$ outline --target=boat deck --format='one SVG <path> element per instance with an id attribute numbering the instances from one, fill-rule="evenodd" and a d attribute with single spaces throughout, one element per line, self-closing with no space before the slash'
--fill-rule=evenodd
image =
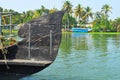
<path id="1" fill-rule="evenodd" d="M 48 60 L 44 61 L 43 60 L 41 61 L 29 60 L 17 59 L 13 59 L 11 60 L 0 60 L 0 65 L 6 65 L 6 63 L 9 65 L 20 65 L 33 66 L 43 66 L 48 65 L 52 63 L 52 61 L 46 61 Z"/>

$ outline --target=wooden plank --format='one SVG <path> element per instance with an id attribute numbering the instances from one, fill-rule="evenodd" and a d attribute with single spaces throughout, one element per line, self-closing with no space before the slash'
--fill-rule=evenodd
<path id="1" fill-rule="evenodd" d="M 33 66 L 43 66 L 48 65 L 52 63 L 52 61 L 42 61 L 28 60 L 17 59 L 13 59 L 11 60 L 0 60 L 0 65 L 6 65 L 5 61 L 6 62 L 7 62 L 8 65 L 20 65 Z"/>

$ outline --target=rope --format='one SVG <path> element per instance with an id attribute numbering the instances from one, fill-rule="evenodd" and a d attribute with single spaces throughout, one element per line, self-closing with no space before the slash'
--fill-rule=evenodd
<path id="1" fill-rule="evenodd" d="M 5 65 L 6 65 L 7 69 L 10 69 L 10 67 L 8 66 L 6 54 L 8 53 L 8 50 L 6 49 L 6 46 L 12 45 L 15 44 L 17 41 L 14 38 L 10 37 L 9 39 L 7 39 L 7 41 L 10 41 L 9 43 L 6 42 L 6 39 L 2 35 L 0 36 L 0 48 L 4 57 L 4 60 L 5 60 Z M 6 43 L 7 43 L 7 44 Z"/>
<path id="2" fill-rule="evenodd" d="M 2 53 L 4 56 L 5 64 L 8 70 L 9 69 L 11 68 L 8 66 L 6 55 L 7 53 L 7 49 L 2 49 Z"/>
<path id="3" fill-rule="evenodd" d="M 9 69 L 11 68 L 8 66 L 6 55 L 7 53 L 8 52 L 6 48 L 4 48 L 3 41 L 1 41 L 2 37 L 0 38 L 0 42 L 1 46 L 0 44 L 2 52 L 2 53 L 4 56 L 5 64 L 8 70 Z"/>
<path id="4" fill-rule="evenodd" d="M 6 48 L 3 47 L 3 43 L 1 41 L 1 47 L 2 53 L 4 56 L 5 64 L 8 70 L 9 69 L 11 68 L 8 66 L 6 55 L 7 53 L 8 52 Z"/>

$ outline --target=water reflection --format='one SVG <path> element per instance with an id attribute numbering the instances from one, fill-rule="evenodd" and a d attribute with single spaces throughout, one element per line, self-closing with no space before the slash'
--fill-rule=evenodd
<path id="1" fill-rule="evenodd" d="M 120 39 L 120 34 L 89 34 L 75 33 L 72 33 L 68 34 L 62 34 L 70 37 L 66 40 L 64 39 L 66 39 L 63 35 L 62 39 L 62 44 L 61 42 L 60 53 L 61 59 L 63 59 L 64 65 L 67 66 L 69 65 L 68 69 L 73 70 L 75 71 L 83 77 L 87 77 L 87 79 L 91 79 L 92 76 L 92 80 L 114 80 L 116 77 L 116 80 L 119 80 L 120 76 L 119 77 L 120 72 L 117 71 L 120 70 L 118 67 L 120 66 L 119 60 L 120 58 Z M 70 46 L 69 47 L 70 52 L 66 50 L 68 49 L 66 48 L 64 48 L 64 51 L 63 48 L 64 47 L 68 47 L 63 45 L 65 44 Z M 76 70 L 80 71 L 78 73 Z M 63 40 L 65 40 L 65 41 L 63 43 Z M 107 76 L 111 76 L 111 78 L 109 77 Z M 67 42 L 66 41 L 69 41 L 69 43 Z M 76 68 L 78 69 L 74 69 L 75 68 Z M 68 56 L 65 56 L 66 55 Z M 68 64 L 65 64 L 66 63 Z"/>
<path id="2" fill-rule="evenodd" d="M 71 49 L 72 49 L 72 42 L 71 42 L 72 41 L 71 34 L 67 33 L 62 34 L 62 40 L 61 40 L 61 45 L 62 47 L 59 48 L 61 49 L 62 53 L 67 56 L 67 54 L 70 54 L 71 53 Z M 66 54 L 66 53 L 68 53 Z"/>
<path id="3" fill-rule="evenodd" d="M 120 34 L 95 34 L 71 33 L 63 33 L 61 44 L 59 50 L 59 54 L 57 57 L 57 58 L 53 64 L 47 68 L 40 72 L 36 74 L 20 79 L 21 80 L 119 80 L 120 78 L 120 67 L 119 69 L 120 63 Z"/>
<path id="4" fill-rule="evenodd" d="M 61 50 L 64 52 L 69 52 L 70 54 L 71 50 L 72 48 L 73 50 L 73 48 L 77 50 L 87 50 L 88 49 L 88 45 L 85 44 L 88 44 L 88 40 L 89 34 L 85 34 L 73 33 L 64 33 L 62 37 L 62 40 L 61 47 L 62 45 Z"/>
<path id="5" fill-rule="evenodd" d="M 73 49 L 78 50 L 86 50 L 84 51 L 89 50 L 99 51 L 104 53 L 109 51 L 109 46 L 110 48 L 112 44 L 113 46 L 111 47 L 115 47 L 114 46 L 118 48 L 120 47 L 120 43 L 119 38 L 120 40 L 120 35 L 118 34 L 91 34 L 75 33 L 64 33 L 62 37 L 62 41 L 60 49 L 64 52 L 71 53 L 71 52 Z"/>
<path id="6" fill-rule="evenodd" d="M 63 33 L 62 40 L 62 42 L 59 50 L 59 54 L 56 60 L 51 66 L 35 75 L 33 75 L 29 77 L 23 78 L 22 80 L 60 80 L 119 80 L 120 78 L 120 67 L 119 69 L 120 63 L 119 64 L 120 60 L 120 35 L 118 34 L 90 34 L 72 33 Z"/>
<path id="7" fill-rule="evenodd" d="M 76 33 L 72 33 L 72 37 L 73 45 L 75 50 L 88 50 L 89 46 L 87 45 L 88 43 L 89 38 L 90 40 L 90 35 L 88 34 L 82 34 Z"/>

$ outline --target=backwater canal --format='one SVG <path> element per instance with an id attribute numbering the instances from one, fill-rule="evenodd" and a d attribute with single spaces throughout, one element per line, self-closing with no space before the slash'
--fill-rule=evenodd
<path id="1" fill-rule="evenodd" d="M 37 73 L 30 76 L 25 77 L 19 80 L 120 80 L 120 34 L 90 34 L 84 33 L 86 34 L 80 33 L 63 33 L 62 38 L 61 45 L 59 49 L 59 53 L 54 63 L 47 68 Z M 14 77 L 13 79 L 10 80 L 14 80 Z"/>

